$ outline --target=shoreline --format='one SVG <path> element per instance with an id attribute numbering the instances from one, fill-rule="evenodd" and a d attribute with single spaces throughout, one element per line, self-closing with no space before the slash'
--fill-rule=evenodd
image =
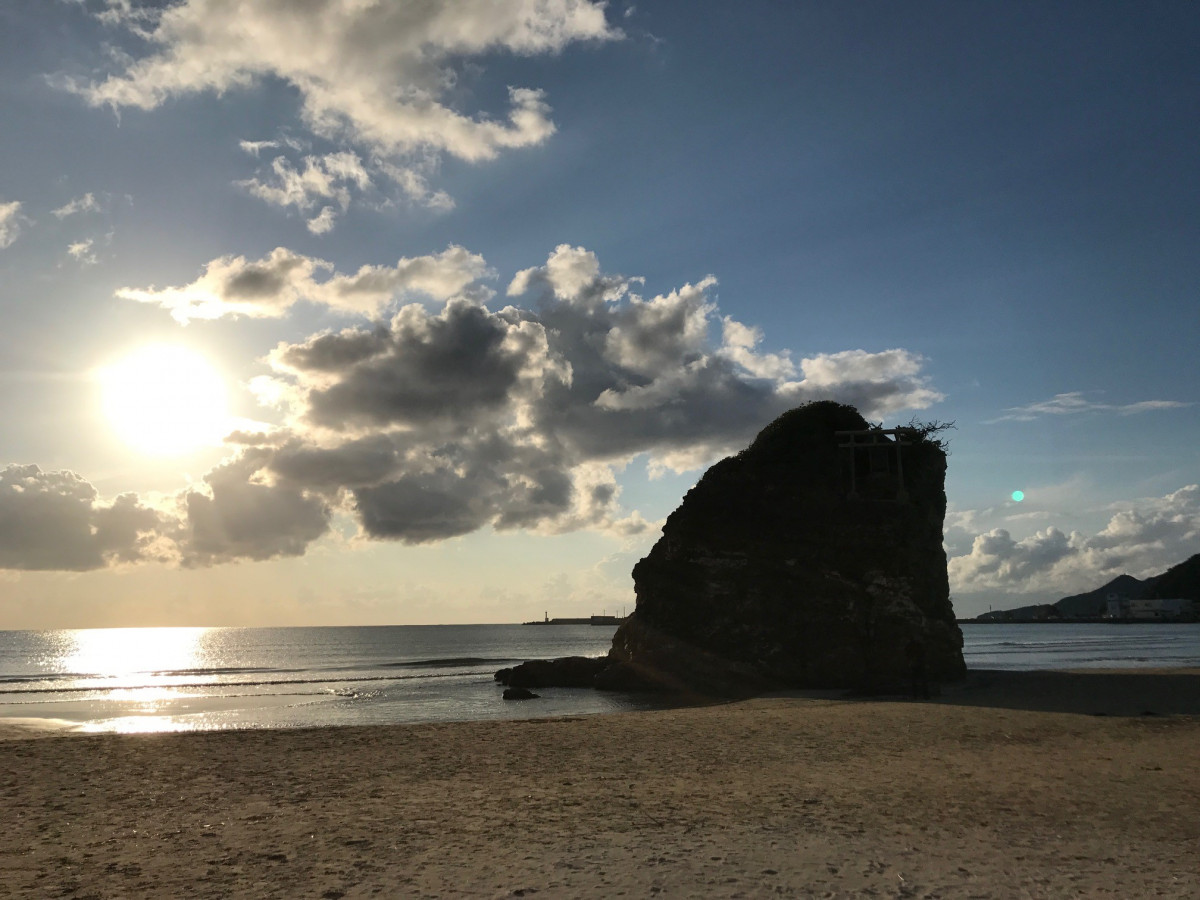
<path id="1" fill-rule="evenodd" d="M 1055 618 L 1039 619 L 1025 618 L 1003 619 L 972 619 L 955 619 L 957 625 L 1109 625 L 1196 625 L 1200 620 L 1195 618 L 1183 619 L 1125 618 L 1110 619 L 1094 618 L 1083 619 L 1075 618 Z"/>
<path id="2" fill-rule="evenodd" d="M 1158 715 L 1200 715 L 1200 666 L 1127 668 L 1123 667 L 1027 670 L 970 668 L 964 681 L 937 685 L 935 696 L 919 702 L 1115 716 Z M 494 718 L 416 720 L 363 724 L 334 724 L 196 728 L 185 727 L 112 730 L 90 727 L 88 720 L 68 717 L 0 716 L 0 741 L 57 736 L 82 736 L 96 734 L 197 734 L 251 731 L 301 731 L 313 728 L 390 727 L 496 721 L 550 720 L 586 716 L 623 715 L 639 709 L 596 711 L 561 711 L 564 705 L 556 703 L 553 712 L 538 706 L 545 700 L 530 700 L 507 708 L 517 714 Z M 899 694 L 859 696 L 845 689 L 786 689 L 761 695 L 849 702 L 903 702 L 912 699 Z M 653 708 L 672 709 L 708 705 L 704 698 L 651 694 L 643 696 L 663 698 L 662 704 Z M 511 704 L 496 691 L 495 704 Z M 133 719 L 145 718 L 148 723 L 157 716 L 144 714 Z M 592 689 L 566 689 L 573 693 Z"/>
<path id="3" fill-rule="evenodd" d="M 1200 800 L 1200 668 L 1055 672 L 992 672 L 925 701 L 776 694 L 734 703 L 561 718 L 140 735 L 53 735 L 35 740 L 0 740 L 0 770 L 9 827 L 0 850 L 0 894 L 7 896 L 175 897 L 560 896 L 861 896 L 1143 896 L 1190 897 L 1200 894 L 1195 854 L 1200 834 L 1194 811 Z"/>

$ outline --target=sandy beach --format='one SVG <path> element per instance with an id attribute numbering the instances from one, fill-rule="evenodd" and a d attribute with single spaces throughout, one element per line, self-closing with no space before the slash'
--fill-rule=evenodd
<path id="1" fill-rule="evenodd" d="M 4 836 L 0 846 L 0 895 L 16 897 L 698 897 L 1200 897 L 1200 669 L 1085 673 L 978 673 L 933 701 L 847 700 L 833 694 L 770 696 L 737 703 L 611 715 L 519 721 L 163 735 L 60 735 L 11 726 L 0 731 Z"/>

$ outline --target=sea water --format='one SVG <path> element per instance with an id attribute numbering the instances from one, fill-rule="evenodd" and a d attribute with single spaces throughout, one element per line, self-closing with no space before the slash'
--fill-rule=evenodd
<path id="1" fill-rule="evenodd" d="M 505 702 L 492 676 L 497 669 L 528 659 L 603 655 L 610 645 L 614 626 L 534 625 L 401 626 L 298 628 L 141 628 L 0 632 L 0 720 L 51 725 L 73 730 L 130 732 L 276 728 L 554 716 L 652 708 L 664 702 L 654 696 L 559 688 L 540 689 L 541 698 L 533 702 Z M 1200 666 L 1200 625 L 968 625 L 963 626 L 965 658 L 970 669 L 1025 669 L 1107 667 Z"/>
<path id="2" fill-rule="evenodd" d="M 1200 667 L 1200 623 L 1175 624 L 1099 623 L 1055 623 L 1050 624 L 965 624 L 961 626 L 964 637 L 964 655 L 968 668 L 1021 670 L 1099 668 Z"/>
<path id="3" fill-rule="evenodd" d="M 0 719 L 89 731 L 179 731 L 473 720 L 595 713 L 662 705 L 658 698 L 579 689 L 541 688 L 535 702 L 504 702 L 493 672 L 527 659 L 604 655 L 616 627 L 583 625 L 452 625 L 424 626 L 252 628 L 133 628 L 0 632 Z"/>

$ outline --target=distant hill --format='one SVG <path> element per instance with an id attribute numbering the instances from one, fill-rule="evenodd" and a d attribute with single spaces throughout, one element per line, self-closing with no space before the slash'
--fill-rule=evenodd
<path id="1" fill-rule="evenodd" d="M 996 610 L 981 614 L 976 617 L 977 620 L 992 621 L 1006 621 L 1010 620 L 1029 621 L 1033 620 L 1038 621 L 1061 618 L 1061 615 L 1052 604 L 1038 604 L 1003 610 Z"/>
<path id="2" fill-rule="evenodd" d="M 989 612 L 976 617 L 983 620 L 1049 620 L 1083 618 L 1096 618 L 1105 613 L 1108 595 L 1112 593 L 1131 598 L 1142 598 L 1155 579 L 1141 580 L 1123 573 L 1108 583 L 1092 591 L 1063 598 L 1052 604 L 1040 604 Z"/>
<path id="3" fill-rule="evenodd" d="M 1042 620 L 1088 618 L 1097 618 L 1105 613 L 1108 594 L 1115 594 L 1132 599 L 1143 598 L 1176 598 L 1200 600 L 1200 553 L 1160 574 L 1143 580 L 1124 574 L 1090 592 L 1065 597 L 1052 604 L 1041 604 L 989 612 L 976 617 L 981 620 Z"/>
<path id="4" fill-rule="evenodd" d="M 1196 554 L 1187 560 L 1172 567 L 1153 580 L 1153 584 L 1146 596 L 1163 599 L 1174 598 L 1200 600 L 1200 554 Z"/>
<path id="5" fill-rule="evenodd" d="M 1143 597 L 1156 580 L 1155 578 L 1140 580 L 1126 574 L 1122 574 L 1105 585 L 1090 592 L 1065 597 L 1053 604 L 1062 618 L 1098 617 L 1106 611 L 1107 595 L 1111 593 L 1134 599 Z"/>

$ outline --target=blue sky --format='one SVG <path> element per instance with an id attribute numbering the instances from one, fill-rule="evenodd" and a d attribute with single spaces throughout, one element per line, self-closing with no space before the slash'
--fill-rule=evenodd
<path id="1" fill-rule="evenodd" d="M 1122 572 L 1150 576 L 1200 550 L 1196 284 L 1200 284 L 1197 11 L 1188 3 L 636 3 L 505 0 L 416 4 L 61 1 L 0 7 L 0 474 L 0 628 L 119 624 L 301 624 L 511 621 L 632 606 L 631 568 L 700 471 L 792 404 L 827 397 L 857 404 L 872 421 L 953 420 L 946 539 L 954 601 L 961 616 L 1089 589 Z"/>

